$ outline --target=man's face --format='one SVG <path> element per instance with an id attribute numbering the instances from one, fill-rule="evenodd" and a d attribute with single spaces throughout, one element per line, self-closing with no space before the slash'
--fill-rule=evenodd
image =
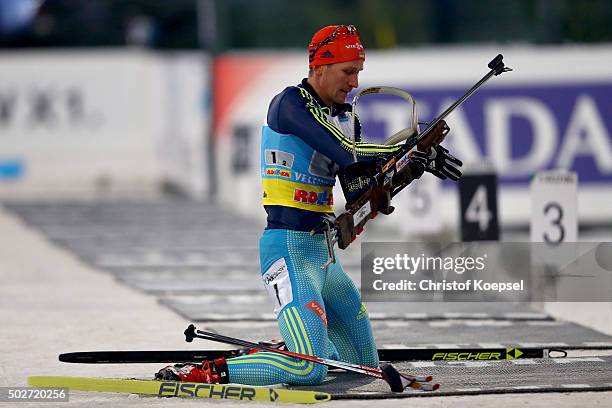
<path id="1" fill-rule="evenodd" d="M 348 94 L 354 89 L 358 87 L 358 74 L 363 70 L 364 60 L 354 60 L 351 61 L 326 65 L 318 67 L 321 71 L 320 86 L 320 96 L 326 103 L 333 102 L 340 104 L 345 102 Z"/>

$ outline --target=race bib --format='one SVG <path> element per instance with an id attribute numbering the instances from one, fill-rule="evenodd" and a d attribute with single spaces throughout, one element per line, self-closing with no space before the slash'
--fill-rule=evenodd
<path id="1" fill-rule="evenodd" d="M 272 264 L 262 276 L 262 279 L 269 297 L 274 301 L 274 313 L 277 318 L 280 312 L 287 304 L 291 303 L 293 299 L 291 281 L 289 275 L 287 266 L 284 258 L 280 258 Z"/>

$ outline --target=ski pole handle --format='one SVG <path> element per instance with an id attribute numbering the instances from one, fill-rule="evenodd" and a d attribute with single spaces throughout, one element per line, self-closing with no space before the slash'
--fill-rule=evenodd
<path id="1" fill-rule="evenodd" d="M 186 342 L 192 342 L 193 340 L 196 336 L 196 329 L 194 325 L 192 324 L 190 324 L 186 330 L 184 332 Z"/>

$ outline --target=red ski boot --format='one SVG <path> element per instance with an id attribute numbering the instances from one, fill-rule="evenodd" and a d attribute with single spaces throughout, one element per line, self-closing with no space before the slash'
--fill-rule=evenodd
<path id="1" fill-rule="evenodd" d="M 219 358 L 213 362 L 205 360 L 201 364 L 183 363 L 171 365 L 163 368 L 155 374 L 155 379 L 158 380 L 205 383 L 228 383 L 228 372 L 226 363 L 224 358 Z"/>

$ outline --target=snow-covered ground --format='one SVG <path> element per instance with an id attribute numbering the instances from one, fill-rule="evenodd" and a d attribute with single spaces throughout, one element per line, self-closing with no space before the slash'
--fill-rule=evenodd
<path id="1" fill-rule="evenodd" d="M 182 332 L 188 322 L 157 303 L 155 298 L 135 291 L 115 281 L 111 275 L 92 269 L 67 252 L 52 245 L 41 234 L 0 208 L 0 386 L 27 386 L 26 378 L 30 375 L 61 375 L 118 377 L 133 376 L 142 377 L 151 376 L 160 366 L 155 364 L 125 365 L 79 365 L 60 363 L 56 357 L 62 352 L 75 351 L 124 349 L 200 349 L 208 347 L 205 342 L 185 344 Z M 600 393 L 557 394 L 486 395 L 482 396 L 393 399 L 374 401 L 331 401 L 328 406 L 370 407 L 373 403 L 381 407 L 413 406 L 418 407 L 452 407 L 527 406 L 541 407 L 612 406 L 612 392 Z M 20 403 L 19 407 L 40 406 L 153 406 L 178 407 L 211 405 L 218 406 L 265 406 L 261 404 L 216 401 L 145 398 L 115 394 L 72 392 L 68 403 Z M 215 348 L 223 347 L 214 343 Z"/>

